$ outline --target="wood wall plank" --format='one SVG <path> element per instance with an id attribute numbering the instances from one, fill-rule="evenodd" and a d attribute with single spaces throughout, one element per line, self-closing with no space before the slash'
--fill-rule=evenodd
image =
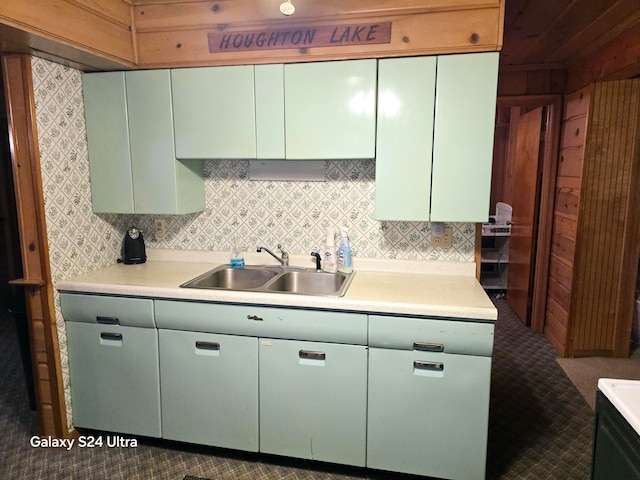
<path id="1" fill-rule="evenodd" d="M 573 92 L 594 82 L 601 81 L 632 78 L 640 74 L 640 27 L 640 23 L 636 23 L 618 36 L 605 46 L 569 68 L 567 83 L 567 92 Z"/>
<path id="2" fill-rule="evenodd" d="M 638 144 L 640 107 L 640 79 L 598 83 L 593 85 L 589 115 L 589 136 L 586 145 L 580 202 L 574 273 L 577 280 L 572 288 L 572 326 L 571 351 L 573 355 L 629 355 L 630 306 L 633 302 L 633 290 L 636 285 L 629 286 L 629 280 L 637 273 L 638 251 L 638 171 L 640 164 Z"/>
<path id="3" fill-rule="evenodd" d="M 134 62 L 134 54 L 132 30 L 128 4 L 122 0 L 109 0 L 105 2 L 94 0 L 30 0 L 28 1 L 10 1 L 0 2 L 0 23 L 56 42 L 62 45 L 70 46 L 81 51 L 90 52 L 126 63 Z"/>
<path id="4" fill-rule="evenodd" d="M 196 0 L 188 1 L 170 0 L 161 2 L 155 1 L 146 2 L 134 1 L 133 16 L 136 28 L 140 32 L 189 29 L 200 26 L 210 28 L 222 25 L 241 24 L 247 26 L 262 26 L 266 23 L 270 23 L 275 27 L 285 27 L 303 22 L 342 18 L 350 20 L 393 15 L 405 15 L 447 11 L 479 9 L 500 7 L 500 0 L 432 0 L 428 1 L 404 0 L 371 0 L 364 2 L 357 0 L 323 0 L 322 2 L 294 1 L 296 11 L 292 17 L 284 17 L 279 10 L 280 0 Z"/>
<path id="5" fill-rule="evenodd" d="M 583 146 L 582 145 L 578 147 L 563 148 L 560 153 L 559 162 L 558 175 L 562 177 L 569 177 L 580 178 L 582 172 L 584 152 Z"/>
<path id="6" fill-rule="evenodd" d="M 579 116 L 577 117 L 573 117 L 565 121 L 563 126 L 563 130 L 561 138 L 561 148 L 574 148 L 584 146 L 587 127 L 587 116 Z"/>
<path id="7" fill-rule="evenodd" d="M 393 56 L 420 55 L 461 52 L 497 51 L 501 43 L 500 7 L 492 7 L 472 10 L 437 11 L 428 13 L 400 14 L 388 14 L 360 19 L 367 21 L 392 21 L 391 42 L 387 44 L 362 45 L 257 51 L 210 53 L 206 34 L 215 31 L 233 32 L 257 27 L 248 23 L 203 24 L 201 19 L 189 13 L 190 20 L 182 20 L 190 26 L 168 30 L 147 28 L 137 23 L 137 41 L 139 68 L 154 68 L 184 66 L 250 64 L 299 62 L 351 58 L 375 58 Z M 353 19 L 347 14 L 287 24 L 292 25 L 348 25 Z M 263 29 L 282 24 L 262 25 Z"/>

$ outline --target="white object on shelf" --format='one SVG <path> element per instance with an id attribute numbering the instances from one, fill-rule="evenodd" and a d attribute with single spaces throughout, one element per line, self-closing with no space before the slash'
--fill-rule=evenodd
<path id="1" fill-rule="evenodd" d="M 480 280 L 482 286 L 487 290 L 494 290 L 503 291 L 507 289 L 507 274 L 509 259 L 509 240 L 511 227 L 512 207 L 504 202 L 497 202 L 496 207 L 496 215 L 490 216 L 493 222 L 482 224 L 481 275 Z"/>

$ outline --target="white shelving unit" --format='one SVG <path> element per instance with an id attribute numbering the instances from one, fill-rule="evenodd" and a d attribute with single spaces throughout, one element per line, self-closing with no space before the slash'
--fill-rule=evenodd
<path id="1" fill-rule="evenodd" d="M 509 259 L 509 243 L 511 228 L 512 208 L 507 204 L 499 201 L 496 205 L 496 215 L 490 217 L 493 221 L 483 224 L 482 231 L 481 270 L 481 275 L 480 282 L 484 289 L 493 293 L 505 293 L 507 289 L 507 283 Z"/>

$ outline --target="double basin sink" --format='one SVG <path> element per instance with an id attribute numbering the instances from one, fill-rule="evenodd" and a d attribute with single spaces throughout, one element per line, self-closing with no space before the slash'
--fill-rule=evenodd
<path id="1" fill-rule="evenodd" d="M 238 269 L 226 264 L 218 267 L 181 285 L 184 288 L 211 289 L 241 291 L 252 291 L 327 296 L 344 296 L 354 274 L 331 273 L 293 267 L 265 266 L 245 266 L 245 268 Z"/>

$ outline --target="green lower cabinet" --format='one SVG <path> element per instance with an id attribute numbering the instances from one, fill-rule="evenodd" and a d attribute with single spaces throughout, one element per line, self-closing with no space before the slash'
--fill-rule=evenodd
<path id="1" fill-rule="evenodd" d="M 258 451 L 258 339 L 250 337 L 176 331 L 160 329 L 159 335 L 163 438 L 174 440 L 249 451 Z"/>
<path id="2" fill-rule="evenodd" d="M 491 358 L 467 355 L 370 348 L 369 355 L 367 466 L 376 469 L 458 480 L 476 480 L 485 478 Z"/>
<path id="3" fill-rule="evenodd" d="M 160 394 L 158 363 L 158 338 L 156 329 L 78 322 L 66 322 L 67 339 L 74 426 L 106 431 L 155 437 L 161 437 Z"/>
<path id="4" fill-rule="evenodd" d="M 313 342 L 270 339 L 262 338 L 259 345 L 260 369 L 260 452 L 358 466 L 365 466 L 366 444 L 367 347 Z"/>

